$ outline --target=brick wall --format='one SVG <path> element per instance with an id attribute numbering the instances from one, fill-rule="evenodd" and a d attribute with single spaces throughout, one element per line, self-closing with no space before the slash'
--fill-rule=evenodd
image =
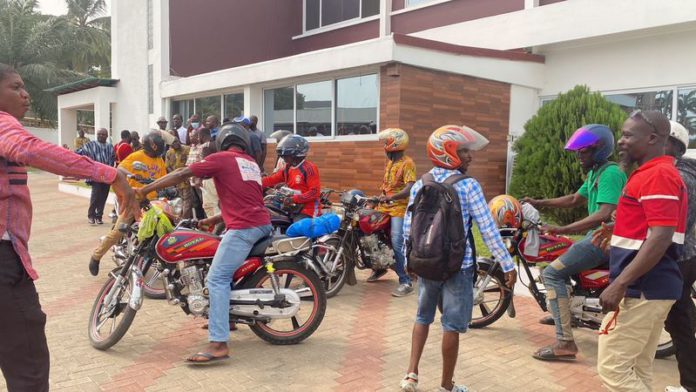
<path id="1" fill-rule="evenodd" d="M 380 80 L 380 128 L 399 127 L 408 132 L 412 143 L 407 153 L 415 160 L 419 176 L 432 167 L 425 148 L 428 137 L 437 127 L 448 124 L 466 124 L 486 136 L 492 142 L 483 151 L 475 153 L 469 173 L 481 182 L 488 198 L 504 192 L 507 155 L 507 141 L 509 110 L 509 94 L 510 88 L 508 84 L 396 64 L 382 66 Z M 311 142 L 309 158 L 318 166 L 322 180 L 322 186 L 340 190 L 358 188 L 371 195 L 376 194 L 382 181 L 385 159 L 381 143 L 377 141 L 341 141 L 321 142 Z M 269 152 L 265 167 L 269 171 L 275 163 L 275 145 L 269 145 Z"/>

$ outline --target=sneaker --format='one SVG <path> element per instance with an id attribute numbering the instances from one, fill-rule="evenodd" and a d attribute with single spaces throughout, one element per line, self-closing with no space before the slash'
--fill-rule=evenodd
<path id="1" fill-rule="evenodd" d="M 100 225 L 104 224 L 104 223 L 101 218 L 96 218 L 98 219 L 95 219 L 96 224 Z"/>
<path id="2" fill-rule="evenodd" d="M 392 296 L 397 297 L 402 297 L 406 296 L 414 291 L 413 286 L 410 282 L 406 284 L 401 284 L 394 289 L 392 293 Z"/>
<path id="3" fill-rule="evenodd" d="M 668 386 L 665 388 L 665 392 L 688 392 L 688 390 L 681 386 L 676 387 L 674 386 Z"/>
<path id="4" fill-rule="evenodd" d="M 97 276 L 99 272 L 99 267 L 100 261 L 93 258 L 90 258 L 89 267 L 90 274 L 93 276 Z"/>
<path id="5" fill-rule="evenodd" d="M 95 223 L 95 219 L 93 218 L 88 218 L 88 222 L 90 225 L 94 225 Z"/>
<path id="6" fill-rule="evenodd" d="M 473 392 L 465 386 L 461 385 L 456 385 L 453 380 L 453 387 L 450 391 L 441 386 L 439 387 L 438 392 Z"/>
<path id="7" fill-rule="evenodd" d="M 418 375 L 414 373 L 409 373 L 404 376 L 400 383 L 400 387 L 402 392 L 416 392 L 418 383 Z"/>
<path id="8" fill-rule="evenodd" d="M 377 271 L 373 271 L 373 273 L 367 278 L 367 282 L 373 282 L 377 281 L 380 277 L 384 276 L 387 272 L 387 270 L 379 270 Z"/>

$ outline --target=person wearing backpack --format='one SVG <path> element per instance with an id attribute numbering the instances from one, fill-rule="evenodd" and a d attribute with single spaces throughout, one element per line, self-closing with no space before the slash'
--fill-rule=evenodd
<path id="1" fill-rule="evenodd" d="M 593 232 L 604 222 L 609 221 L 616 208 L 627 178 L 625 174 L 616 163 L 608 160 L 614 150 L 614 136 L 612 130 L 605 125 L 588 124 L 575 131 L 565 146 L 565 150 L 575 152 L 580 163 L 587 176 L 583 184 L 575 194 L 549 199 L 538 200 L 527 198 L 521 199 L 535 207 L 572 208 L 587 205 L 588 216 L 571 224 L 562 227 L 548 225 L 542 226 L 540 230 L 554 234 L 566 234 L 587 233 L 583 239 L 577 242 L 565 253 L 543 270 L 543 281 L 546 288 L 551 315 L 540 320 L 542 324 L 555 325 L 557 344 L 540 348 L 533 354 L 534 358 L 541 360 L 575 360 L 578 348 L 574 341 L 567 283 L 571 276 L 609 262 L 609 256 L 591 242 Z"/>
<path id="2" fill-rule="evenodd" d="M 503 243 L 488 207 L 480 184 L 474 179 L 465 175 L 472 160 L 471 152 L 481 150 L 490 142 L 477 132 L 466 126 L 446 125 L 433 132 L 428 141 L 427 152 L 435 167 L 414 184 L 411 191 L 403 228 L 407 253 L 407 269 L 420 277 L 417 314 L 412 334 L 410 361 L 406 374 L 400 384 L 402 392 L 415 392 L 418 384 L 419 363 L 428 336 L 429 326 L 433 322 L 438 302 L 442 298 L 442 319 L 443 337 L 442 348 L 443 366 L 440 391 L 465 392 L 469 390 L 464 386 L 454 384 L 453 375 L 457 360 L 459 343 L 459 334 L 467 331 L 472 316 L 475 257 L 470 233 L 473 221 L 478 226 L 484 241 L 505 272 L 505 283 L 510 289 L 514 286 L 517 276 L 511 256 Z"/>

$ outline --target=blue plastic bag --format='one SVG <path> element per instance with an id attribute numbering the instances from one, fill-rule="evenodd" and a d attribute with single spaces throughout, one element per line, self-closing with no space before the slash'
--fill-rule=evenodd
<path id="1" fill-rule="evenodd" d="M 312 219 L 307 218 L 294 223 L 286 230 L 286 235 L 290 237 L 298 237 L 303 236 L 311 238 L 317 238 L 327 234 L 331 234 L 339 229 L 341 220 L 338 215 L 332 213 L 328 213 Z"/>

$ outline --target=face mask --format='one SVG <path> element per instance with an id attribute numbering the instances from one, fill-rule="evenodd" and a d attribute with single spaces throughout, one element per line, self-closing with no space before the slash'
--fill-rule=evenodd
<path id="1" fill-rule="evenodd" d="M 200 125 L 200 123 L 198 122 L 192 122 L 191 125 L 193 128 L 198 128 Z"/>

